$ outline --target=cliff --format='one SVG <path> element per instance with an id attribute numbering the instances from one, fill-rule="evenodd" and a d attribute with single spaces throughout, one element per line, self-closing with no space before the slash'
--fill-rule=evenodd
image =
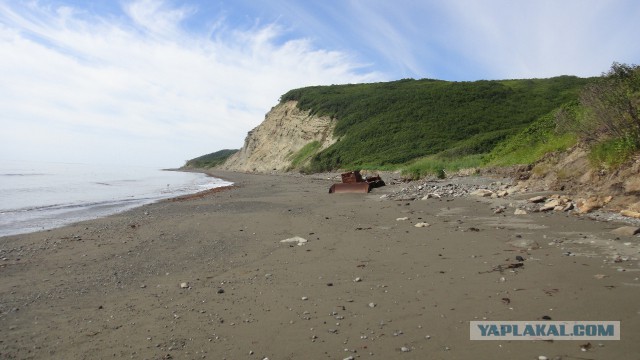
<path id="1" fill-rule="evenodd" d="M 326 148 L 336 141 L 332 136 L 336 121 L 327 116 L 319 116 L 311 115 L 309 110 L 305 111 L 298 109 L 296 101 L 288 101 L 277 105 L 265 116 L 265 120 L 258 126 L 249 132 L 241 149 L 227 160 L 220 168 L 226 170 L 248 172 L 259 172 L 286 171 L 304 165 L 313 154 Z M 292 166 L 295 160 L 296 165 Z M 306 154 L 301 153 L 303 150 Z"/>

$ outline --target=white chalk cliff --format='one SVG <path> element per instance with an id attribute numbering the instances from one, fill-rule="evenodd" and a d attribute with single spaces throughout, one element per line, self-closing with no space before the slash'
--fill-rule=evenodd
<path id="1" fill-rule="evenodd" d="M 332 135 L 336 120 L 329 117 L 311 115 L 309 111 L 303 111 L 297 108 L 297 101 L 288 101 L 272 108 L 270 112 L 266 114 L 265 119 L 261 124 L 249 132 L 245 140 L 244 146 L 227 160 L 220 168 L 227 170 L 247 172 L 266 172 L 291 170 L 291 163 L 296 154 L 306 145 L 316 141 L 320 143 L 319 151 L 328 147 L 336 141 Z"/>

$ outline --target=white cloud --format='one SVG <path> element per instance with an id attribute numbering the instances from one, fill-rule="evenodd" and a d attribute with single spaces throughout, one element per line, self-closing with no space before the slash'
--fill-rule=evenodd
<path id="1" fill-rule="evenodd" d="M 411 0 L 325 1 L 312 6 L 296 2 L 274 0 L 269 2 L 270 8 L 275 3 L 285 20 L 310 33 L 321 34 L 324 39 L 367 56 L 368 60 L 395 77 L 426 77 L 454 80 L 548 77 L 566 74 L 582 76 L 595 76 L 608 69 L 613 61 L 636 63 L 640 61 L 640 47 L 635 45 L 640 28 L 640 2 L 633 0 L 537 0 L 533 1 L 493 0 L 437 0 L 415 1 Z M 286 18 L 287 11 L 296 15 Z"/>
<path id="2" fill-rule="evenodd" d="M 561 75 L 595 76 L 608 69 L 613 61 L 634 62 L 640 57 L 640 50 L 634 45 L 636 34 L 640 33 L 640 6 L 637 2 L 621 0 L 608 1 L 586 0 L 561 1 L 549 0 L 529 1 L 491 0 L 479 2 L 458 0 L 445 2 L 442 6 L 443 15 L 452 21 L 441 40 L 448 43 L 449 49 L 467 63 L 475 63 L 484 70 L 487 78 L 514 78 L 547 77 Z M 459 68 L 459 73 L 467 70 Z"/>
<path id="3" fill-rule="evenodd" d="M 0 66 L 4 85 L 0 89 L 0 126 L 8 131 L 0 132 L 0 158 L 34 158 L 51 160 L 143 163 L 164 166 L 178 166 L 186 159 L 219 149 L 241 146 L 246 132 L 261 122 L 265 114 L 288 89 L 307 85 L 372 81 L 380 78 L 376 73 L 363 73 L 362 68 L 343 53 L 314 48 L 308 40 L 298 39 L 282 42 L 283 29 L 273 24 L 241 30 L 230 30 L 220 25 L 224 19 L 212 19 L 213 33 L 197 33 L 185 30 L 184 22 L 196 12 L 196 8 L 174 7 L 159 1 L 143 0 L 125 3 L 123 17 L 91 14 L 82 9 L 59 7 L 33 2 L 15 4 L 0 0 Z"/>

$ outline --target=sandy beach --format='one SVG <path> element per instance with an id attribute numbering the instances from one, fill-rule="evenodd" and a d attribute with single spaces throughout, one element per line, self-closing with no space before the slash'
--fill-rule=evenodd
<path id="1" fill-rule="evenodd" d="M 492 208 L 497 200 L 507 204 L 527 199 L 528 194 L 501 199 L 469 198 L 395 201 L 380 198 L 403 184 L 381 187 L 368 194 L 326 194 L 332 180 L 286 175 L 253 175 L 220 172 L 218 176 L 236 183 L 233 188 L 175 201 L 164 201 L 108 217 L 43 232 L 0 238 L 0 359 L 347 359 L 539 359 L 640 359 L 640 237 L 614 235 L 610 231 L 624 224 L 595 221 L 565 213 L 514 215 L 512 208 L 496 215 Z M 544 316 L 556 320 L 621 321 L 621 341 L 560 341 L 469 341 L 470 320 L 541 320 Z M 295 236 L 308 240 L 305 245 L 280 242 Z M 523 267 L 508 269 L 509 264 L 517 263 L 516 256 L 524 257 Z M 625 255 L 614 262 L 613 254 Z M 414 227 L 422 221 L 430 226 Z"/>

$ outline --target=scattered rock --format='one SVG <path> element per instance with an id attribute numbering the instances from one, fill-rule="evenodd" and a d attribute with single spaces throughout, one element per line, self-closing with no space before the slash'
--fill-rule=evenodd
<path id="1" fill-rule="evenodd" d="M 179 286 L 184 289 L 189 288 L 189 283 L 187 282 L 181 282 Z"/>
<path id="2" fill-rule="evenodd" d="M 223 294 L 225 291 L 224 289 L 220 288 L 217 290 L 218 295 L 219 294 Z"/>
<path id="3" fill-rule="evenodd" d="M 624 210 L 620 211 L 620 213 L 621 215 L 629 217 L 636 218 L 640 219 L 640 212 L 638 212 L 630 210 Z"/>
<path id="4" fill-rule="evenodd" d="M 428 227 L 431 225 L 425 222 L 421 222 L 414 225 L 414 226 L 418 228 Z"/>
<path id="5" fill-rule="evenodd" d="M 399 349 L 403 352 L 410 352 L 411 350 L 411 349 L 405 346 L 404 346 Z"/>
<path id="6" fill-rule="evenodd" d="M 633 236 L 639 233 L 640 233 L 640 227 L 627 226 L 623 226 L 613 230 L 610 232 L 612 233 L 619 236 Z"/>
<path id="7" fill-rule="evenodd" d="M 308 298 L 307 296 L 303 296 L 302 295 L 301 300 L 305 301 L 309 299 Z"/>
<path id="8" fill-rule="evenodd" d="M 527 213 L 528 212 L 522 209 L 517 209 L 514 211 L 514 215 L 526 215 Z"/>
<path id="9" fill-rule="evenodd" d="M 493 191 L 486 189 L 478 189 L 476 190 L 471 192 L 470 195 L 472 195 L 482 197 L 489 197 L 493 195 L 494 193 Z"/>
<path id="10" fill-rule="evenodd" d="M 531 198 L 528 199 L 528 202 L 533 203 L 539 203 L 544 202 L 547 198 L 545 196 L 541 196 L 541 195 L 539 196 L 535 196 Z"/>
<path id="11" fill-rule="evenodd" d="M 422 198 L 422 200 L 426 200 L 432 198 L 440 199 L 442 197 L 438 194 L 434 193 L 430 193 L 428 194 Z"/>
<path id="12" fill-rule="evenodd" d="M 599 280 L 605 278 L 609 276 L 602 274 L 597 274 L 593 276 L 595 277 L 594 278 Z"/>
<path id="13" fill-rule="evenodd" d="M 508 244 L 515 247 L 530 250 L 540 249 L 540 246 L 536 241 L 528 239 L 518 238 L 508 242 Z"/>
<path id="14" fill-rule="evenodd" d="M 409 217 L 399 217 L 401 218 L 397 218 L 396 221 L 404 221 L 409 220 Z"/>
<path id="15" fill-rule="evenodd" d="M 593 197 L 591 197 L 587 199 L 578 199 L 576 203 L 576 208 L 577 206 L 578 213 L 583 214 L 588 213 L 594 210 L 596 210 L 602 207 L 603 203 L 599 202 L 597 198 Z"/>
<path id="16" fill-rule="evenodd" d="M 372 302 L 371 302 L 367 305 L 371 308 L 375 308 L 376 306 L 376 304 Z"/>
<path id="17" fill-rule="evenodd" d="M 559 200 L 555 199 L 557 200 L 552 200 L 544 204 L 540 209 L 540 211 L 546 211 L 553 210 L 557 207 L 562 205 L 561 204 L 560 200 Z"/>
<path id="18" fill-rule="evenodd" d="M 299 246 L 305 245 L 308 241 L 308 240 L 298 236 L 296 236 L 291 238 L 285 239 L 280 241 L 280 243 L 287 243 L 292 244 L 294 243 L 298 245 Z"/>
<path id="19" fill-rule="evenodd" d="M 352 281 L 356 282 L 360 282 L 363 280 L 359 277 L 357 277 Z"/>

